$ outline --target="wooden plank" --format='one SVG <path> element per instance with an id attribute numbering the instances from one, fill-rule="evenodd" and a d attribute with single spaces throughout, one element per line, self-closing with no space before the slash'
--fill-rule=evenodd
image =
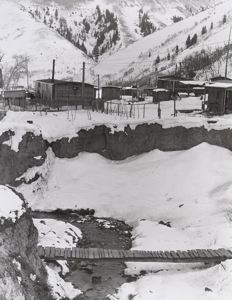
<path id="1" fill-rule="evenodd" d="M 204 258 L 203 259 L 208 257 L 206 253 L 205 253 L 200 249 L 196 249 L 198 256 L 199 260 L 200 258 Z"/>
<path id="2" fill-rule="evenodd" d="M 229 250 L 225 249 L 224 248 L 222 252 L 224 254 L 224 258 L 225 257 L 229 259 L 232 258 L 232 252 Z"/>
<path id="3" fill-rule="evenodd" d="M 72 252 L 71 248 L 68 248 L 68 258 L 71 258 L 72 256 Z"/>
<path id="4" fill-rule="evenodd" d="M 89 248 L 89 259 L 94 259 L 94 253 L 92 248 Z"/>
<path id="5" fill-rule="evenodd" d="M 223 258 L 224 252 L 220 249 L 215 250 L 217 253 L 219 257 L 219 258 Z"/>
<path id="6" fill-rule="evenodd" d="M 90 249 L 86 248 L 84 250 L 84 255 L 86 259 L 89 259 L 89 250 Z"/>
<path id="7" fill-rule="evenodd" d="M 65 248 L 64 253 L 64 258 L 67 259 L 68 257 L 68 248 Z"/>
<path id="8" fill-rule="evenodd" d="M 162 251 L 157 251 L 157 255 L 159 259 L 163 259 Z"/>
<path id="9" fill-rule="evenodd" d="M 76 248 L 74 247 L 73 246 L 71 256 L 72 258 L 76 258 Z"/>
<path id="10" fill-rule="evenodd" d="M 185 255 L 181 252 L 183 251 L 178 250 L 176 251 L 177 255 L 181 258 L 179 259 L 184 259 L 185 257 Z"/>
<path id="11" fill-rule="evenodd" d="M 212 257 L 216 258 L 219 257 L 219 256 L 216 251 L 215 251 L 211 249 L 206 250 L 212 255 Z"/>
<path id="12" fill-rule="evenodd" d="M 60 257 L 61 252 L 61 248 L 56 248 L 55 251 L 55 257 Z"/>
<path id="13" fill-rule="evenodd" d="M 176 252 L 174 251 L 170 251 L 170 254 L 172 257 L 173 258 L 176 260 L 176 259 L 180 259 L 179 258 Z"/>
<path id="14" fill-rule="evenodd" d="M 80 259 L 84 259 L 84 249 L 83 248 L 79 248 L 79 253 Z"/>
<path id="15" fill-rule="evenodd" d="M 100 250 L 101 258 L 104 259 L 106 258 L 105 255 L 104 249 L 102 248 L 100 248 Z"/>
<path id="16" fill-rule="evenodd" d="M 119 250 L 119 254 L 121 259 L 124 259 L 125 257 L 124 251 L 123 250 Z"/>
<path id="17" fill-rule="evenodd" d="M 191 250 L 191 252 L 195 258 L 198 258 L 198 254 L 196 250 Z"/>
<path id="18" fill-rule="evenodd" d="M 45 258 L 49 258 L 50 257 L 50 253 L 51 247 L 45 247 L 45 256 L 44 254 Z"/>
<path id="19" fill-rule="evenodd" d="M 201 251 L 200 249 L 201 252 L 205 254 L 206 258 L 210 259 L 210 258 L 214 257 L 213 256 L 210 251 L 202 249 Z"/>
<path id="20" fill-rule="evenodd" d="M 77 247 L 76 250 L 76 259 L 80 259 L 80 248 Z"/>
<path id="21" fill-rule="evenodd" d="M 60 257 L 64 257 L 65 251 L 65 249 L 63 248 L 61 248 L 60 253 Z"/>
<path id="22" fill-rule="evenodd" d="M 164 251 L 164 253 L 167 257 L 169 260 L 173 258 L 172 257 L 169 251 Z"/>
<path id="23" fill-rule="evenodd" d="M 55 258 L 55 247 L 51 247 L 50 252 L 50 258 Z"/>
<path id="24" fill-rule="evenodd" d="M 94 257 L 95 259 L 99 259 L 100 258 L 98 249 L 97 248 L 93 248 Z"/>

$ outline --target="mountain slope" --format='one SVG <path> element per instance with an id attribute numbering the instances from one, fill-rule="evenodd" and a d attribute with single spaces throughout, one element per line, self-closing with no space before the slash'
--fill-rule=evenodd
<path id="1" fill-rule="evenodd" d="M 232 8 L 230 0 L 224 0 L 212 7 L 196 15 L 190 17 L 182 21 L 167 27 L 139 40 L 126 48 L 121 50 L 113 55 L 104 57 L 100 63 L 95 68 L 95 72 L 105 77 L 106 81 L 121 79 L 122 77 L 126 80 L 136 80 L 146 75 L 163 72 L 173 71 L 176 64 L 184 60 L 185 57 L 203 49 L 207 52 L 224 47 L 228 40 L 230 26 L 232 18 Z M 197 36 L 197 42 L 188 48 L 186 46 L 186 41 L 189 34 L 192 39 L 195 33 Z M 225 63 L 222 58 L 219 74 L 223 71 Z M 202 34 L 203 27 L 206 27 L 206 32 Z M 226 21 L 223 23 L 224 16 L 226 16 Z"/>
<path id="2" fill-rule="evenodd" d="M 81 79 L 81 65 L 83 60 L 92 65 L 92 60 L 65 39 L 55 32 L 49 29 L 44 25 L 32 19 L 28 14 L 28 13 L 22 10 L 20 5 L 14 1 L 8 1 L 2 0 L 0 3 L 0 25 L 1 29 L 0 34 L 0 51 L 4 56 L 2 61 L 3 73 L 7 72 L 8 68 L 13 64 L 13 56 L 18 55 L 27 56 L 29 59 L 30 84 L 34 78 L 38 78 L 51 76 L 52 59 L 55 58 L 57 60 L 56 69 L 56 78 L 64 78 L 69 77 L 77 79 Z M 21 84 L 25 84 L 24 80 Z"/>
<path id="3" fill-rule="evenodd" d="M 112 53 L 117 52 L 119 48 L 123 48 L 127 46 L 140 38 L 180 20 L 195 14 L 209 7 L 213 0 L 194 1 L 194 4 L 186 0 L 166 0 L 162 1 L 154 0 L 128 0 L 130 1 L 120 0 L 115 1 L 109 0 L 69 1 L 61 0 L 56 0 L 52 2 L 47 0 L 18 0 L 33 17 L 40 21 L 45 23 L 47 26 L 56 30 L 63 36 L 72 41 L 73 44 L 95 58 L 96 59 L 105 53 Z M 99 22 L 99 10 L 101 15 L 103 22 Z M 108 13 L 112 14 L 111 19 L 107 18 Z M 96 56 L 96 45 L 99 49 L 99 52 Z"/>

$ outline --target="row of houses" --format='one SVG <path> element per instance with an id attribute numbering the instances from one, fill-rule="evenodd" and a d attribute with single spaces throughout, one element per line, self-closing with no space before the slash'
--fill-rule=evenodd
<path id="1" fill-rule="evenodd" d="M 150 87 L 138 88 L 137 86 L 125 87 L 122 88 L 117 86 L 103 86 L 101 89 L 101 100 L 103 102 L 124 97 L 136 98 L 137 101 L 145 99 L 145 97 L 149 96 L 153 98 L 153 102 L 157 103 L 161 101 L 168 101 L 174 96 L 179 93 L 193 93 L 197 96 L 201 95 L 208 94 L 208 112 L 215 114 L 222 114 L 232 112 L 232 79 L 220 77 L 212 78 L 209 83 L 202 81 L 187 80 L 184 78 L 173 76 L 162 76 L 158 78 L 156 89 Z M 99 96 L 97 89 L 94 85 L 87 83 L 50 79 L 35 80 L 35 98 L 37 102 L 46 106 L 58 108 L 64 106 L 76 106 L 80 105 L 85 106 L 93 106 L 93 104 Z M 11 92 L 4 92 L 5 98 L 10 104 L 10 100 L 14 100 L 12 104 L 25 107 L 25 97 L 17 98 L 13 97 Z M 19 91 L 15 94 L 19 95 Z"/>

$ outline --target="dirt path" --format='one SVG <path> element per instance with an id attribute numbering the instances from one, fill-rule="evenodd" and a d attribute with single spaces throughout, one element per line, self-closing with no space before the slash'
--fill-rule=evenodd
<path id="1" fill-rule="evenodd" d="M 124 276 L 125 264 L 120 262 L 95 262 L 97 263 L 89 262 L 70 262 L 69 264 L 70 272 L 66 275 L 65 280 L 71 282 L 75 287 L 80 289 L 84 294 L 74 299 L 79 300 L 105 300 L 109 294 L 114 294 L 121 285 L 130 279 Z M 71 223 L 73 225 L 78 227 L 82 231 L 83 237 L 78 244 L 79 247 L 95 247 L 117 249 L 131 249 L 131 229 L 128 225 L 121 221 L 113 219 L 96 218 L 92 216 L 82 217 L 75 214 L 58 214 L 38 213 L 34 213 L 34 217 L 43 218 L 53 218 Z"/>

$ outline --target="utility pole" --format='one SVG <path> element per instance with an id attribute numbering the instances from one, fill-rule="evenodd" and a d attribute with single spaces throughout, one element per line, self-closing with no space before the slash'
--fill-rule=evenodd
<path id="1" fill-rule="evenodd" d="M 26 72 L 27 80 L 27 87 L 29 91 L 29 68 L 28 64 L 29 64 L 27 60 Z"/>
<path id="2" fill-rule="evenodd" d="M 82 91 L 81 89 L 82 103 L 83 101 L 82 108 L 84 105 L 84 99 L 85 85 L 85 62 L 83 62 L 82 75 Z"/>
<path id="3" fill-rule="evenodd" d="M 53 63 L 52 72 L 52 82 L 54 82 L 55 76 L 55 59 L 53 59 Z"/>
<path id="4" fill-rule="evenodd" d="M 99 74 L 97 75 L 98 81 L 98 96 L 96 101 L 97 105 L 97 112 L 99 110 L 99 106 L 100 92 L 100 78 Z"/>
<path id="5" fill-rule="evenodd" d="M 100 97 L 100 78 L 99 74 L 97 75 L 98 79 L 98 100 Z"/>
<path id="6" fill-rule="evenodd" d="M 227 51 L 226 61 L 225 72 L 225 77 L 227 77 L 228 71 L 228 67 L 229 55 L 230 47 L 230 43 L 231 35 L 232 27 L 231 25 L 230 29 L 228 42 Z"/>
<path id="7" fill-rule="evenodd" d="M 174 106 L 174 117 L 176 117 L 176 100 L 175 87 L 175 80 L 173 80 L 173 92 Z"/>

